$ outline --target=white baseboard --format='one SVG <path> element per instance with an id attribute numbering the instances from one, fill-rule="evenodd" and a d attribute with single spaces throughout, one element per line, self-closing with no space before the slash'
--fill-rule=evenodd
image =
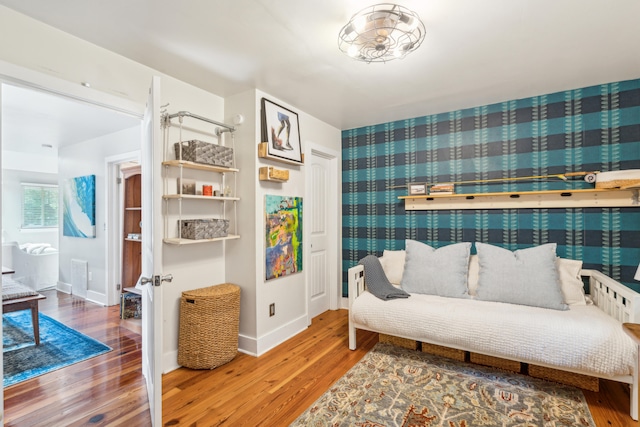
<path id="1" fill-rule="evenodd" d="M 346 297 L 342 297 L 340 303 L 340 308 L 345 309 L 349 309 L 349 299 Z"/>
<path id="2" fill-rule="evenodd" d="M 102 293 L 99 293 L 94 291 L 88 290 L 86 296 L 86 300 L 103 306 L 107 306 L 106 301 L 106 295 Z"/>
<path id="3" fill-rule="evenodd" d="M 64 282 L 58 281 L 57 284 L 56 289 L 61 292 L 69 294 L 72 294 L 72 285 Z"/>
<path id="4" fill-rule="evenodd" d="M 295 319 L 279 328 L 259 338 L 257 342 L 257 356 L 260 356 L 270 350 L 308 328 L 308 323 L 307 316 L 306 314 Z"/>
<path id="5" fill-rule="evenodd" d="M 163 354 L 163 365 L 162 370 L 164 374 L 168 373 L 176 369 L 180 368 L 177 362 L 178 356 L 178 350 L 173 350 Z"/>

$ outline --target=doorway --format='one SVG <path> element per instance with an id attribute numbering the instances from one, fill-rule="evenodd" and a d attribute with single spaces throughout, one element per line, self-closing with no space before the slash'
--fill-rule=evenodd
<path id="1" fill-rule="evenodd" d="M 107 229 L 110 201 L 107 197 L 107 174 L 105 168 L 105 158 L 111 156 L 140 149 L 140 119 L 112 111 L 106 108 L 81 102 L 58 95 L 22 86 L 3 83 L 2 88 L 2 111 L 3 139 L 2 144 L 3 174 L 14 177 L 13 181 L 3 182 L 3 242 L 16 242 L 21 246 L 32 244 L 44 245 L 57 251 L 58 261 L 55 288 L 64 292 L 71 292 L 85 296 L 90 301 L 110 306 L 116 302 L 109 299 L 109 287 L 115 287 L 119 283 L 111 281 L 107 274 L 109 259 L 106 253 L 108 236 Z M 60 219 L 57 224 L 40 227 L 25 223 L 21 217 L 22 197 L 15 188 L 6 188 L 5 184 L 23 184 L 24 174 L 28 174 L 31 182 L 58 186 L 58 217 L 64 217 L 65 184 L 76 177 L 93 175 L 95 179 L 95 213 L 93 217 L 94 236 L 87 238 L 65 236 L 63 229 L 65 219 Z M 78 278 L 74 273 L 72 260 L 79 261 L 80 265 L 86 265 L 86 274 Z"/>

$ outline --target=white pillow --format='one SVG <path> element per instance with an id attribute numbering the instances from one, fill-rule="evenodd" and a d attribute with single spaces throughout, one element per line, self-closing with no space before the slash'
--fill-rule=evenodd
<path id="1" fill-rule="evenodd" d="M 478 289 L 475 297 L 480 300 L 518 304 L 560 310 L 567 310 L 568 306 L 564 302 L 555 262 L 556 258 L 556 244 L 552 243 L 513 251 L 485 243 L 475 242 L 480 265 Z"/>
<path id="2" fill-rule="evenodd" d="M 580 276 L 580 272 L 582 268 L 582 261 L 567 259 L 557 257 L 556 262 L 561 288 L 565 303 L 569 305 L 586 305 L 584 285 Z"/>
<path id="3" fill-rule="evenodd" d="M 406 240 L 406 257 L 401 286 L 406 292 L 458 298 L 469 298 L 467 286 L 468 269 L 471 243 L 467 242 L 452 244 L 436 249 L 424 243 L 412 240 Z"/>
<path id="4" fill-rule="evenodd" d="M 471 255 L 469 260 L 468 279 L 468 289 L 469 295 L 474 296 L 476 295 L 478 285 L 479 273 L 479 263 L 477 255 Z"/>
<path id="5" fill-rule="evenodd" d="M 405 250 L 399 250 L 395 251 L 391 250 L 384 250 L 383 255 L 380 259 L 381 264 L 386 276 L 390 283 L 397 285 L 401 283 L 404 268 L 406 252 Z"/>

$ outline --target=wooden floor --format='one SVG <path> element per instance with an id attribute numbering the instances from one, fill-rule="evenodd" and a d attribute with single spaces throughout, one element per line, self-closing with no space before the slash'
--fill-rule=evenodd
<path id="1" fill-rule="evenodd" d="M 40 302 L 40 312 L 45 314 L 110 346 L 113 351 L 9 387 L 4 390 L 5 426 L 102 426 L 111 425 L 148 426 L 150 422 L 145 383 L 141 370 L 141 339 L 139 329 L 131 322 L 125 323 L 131 330 L 120 325 L 118 305 L 106 308 L 66 294 L 53 291 L 44 291 L 46 298 Z"/>
<path id="2" fill-rule="evenodd" d="M 314 319 L 311 327 L 259 358 L 239 354 L 232 362 L 213 370 L 193 370 L 182 368 L 165 375 L 163 379 L 163 426 L 287 426 L 361 358 L 377 341 L 377 334 L 362 331 L 358 332 L 358 350 L 350 351 L 347 347 L 347 311 L 328 311 Z M 109 426 L 126 425 L 133 427 L 149 425 L 148 408 L 141 369 L 141 355 L 140 336 L 130 324 L 120 325 L 118 307 L 104 308 L 67 295 L 50 292 L 40 311 L 113 347 L 114 351 L 98 357 L 5 389 L 5 421 L 7 426 Z M 602 380 L 600 393 L 584 392 L 597 427 L 638 427 L 630 418 L 628 387 L 619 383 Z"/>

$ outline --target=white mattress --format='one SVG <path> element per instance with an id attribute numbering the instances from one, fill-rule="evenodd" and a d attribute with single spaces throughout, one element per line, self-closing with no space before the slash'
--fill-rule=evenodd
<path id="1" fill-rule="evenodd" d="M 611 377 L 631 374 L 636 360 L 636 345 L 623 331 L 621 324 L 593 305 L 583 306 L 570 306 L 570 310 L 562 311 L 503 303 L 440 297 L 431 295 L 413 294 L 410 298 L 385 301 L 380 300 L 368 292 L 364 292 L 354 302 L 350 312 L 351 320 L 365 328 L 397 336 L 426 341 L 437 344 L 524 362 L 581 371 L 602 377 Z"/>

